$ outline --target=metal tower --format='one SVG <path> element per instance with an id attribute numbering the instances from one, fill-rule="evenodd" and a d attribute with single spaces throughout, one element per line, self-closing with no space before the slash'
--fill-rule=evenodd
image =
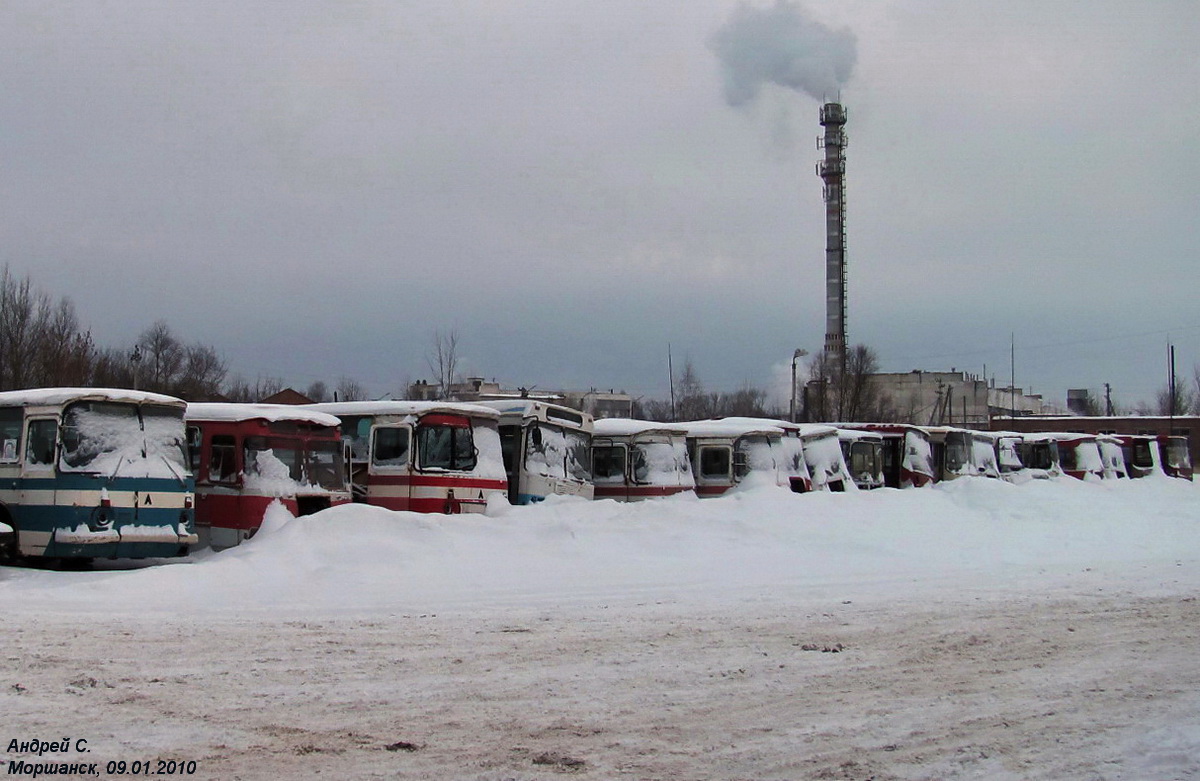
<path id="1" fill-rule="evenodd" d="M 826 293 L 827 308 L 825 344 L 826 357 L 843 366 L 846 354 L 846 272 L 845 241 L 845 208 L 844 185 L 846 136 L 844 130 L 846 111 L 840 103 L 830 102 L 820 108 L 820 123 L 825 129 L 823 138 L 818 138 L 818 148 L 824 148 L 825 158 L 817 164 L 816 173 L 824 182 L 824 199 L 826 206 Z"/>

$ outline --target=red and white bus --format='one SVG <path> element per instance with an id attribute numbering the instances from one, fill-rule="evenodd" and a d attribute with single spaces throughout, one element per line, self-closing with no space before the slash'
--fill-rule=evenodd
<path id="1" fill-rule="evenodd" d="M 802 482 L 807 475 L 798 445 L 800 426 L 789 425 L 794 431 L 786 433 L 782 422 L 752 418 L 724 418 L 662 425 L 685 433 L 697 494 L 703 498 L 721 496 L 738 484 L 758 480 L 793 489 L 793 476 Z"/>
<path id="2" fill-rule="evenodd" d="M 933 483 L 936 475 L 931 444 L 928 435 L 915 425 L 896 423 L 837 423 L 839 429 L 853 429 L 878 433 L 883 439 L 882 459 L 885 486 L 896 488 L 922 487 Z"/>
<path id="3" fill-rule="evenodd" d="M 310 514 L 350 501 L 344 478 L 339 420 L 331 415 L 289 405 L 217 403 L 189 403 L 185 415 L 192 470 L 196 480 L 196 525 L 201 544 L 217 549 L 232 548 L 253 535 L 261 525 L 268 504 L 277 500 L 295 516 Z"/>
<path id="4" fill-rule="evenodd" d="M 768 417 L 732 417 L 721 417 L 717 422 L 732 426 L 741 426 L 750 429 L 762 428 L 779 429 L 780 434 L 779 447 L 772 452 L 776 467 L 779 471 L 779 485 L 791 487 L 794 493 L 807 493 L 812 490 L 812 476 L 809 472 L 809 465 L 804 458 L 804 433 L 808 432 L 810 440 L 814 429 L 801 423 L 794 423 L 783 420 L 775 420 Z"/>
<path id="5" fill-rule="evenodd" d="M 343 442 L 348 445 L 347 474 L 353 500 L 396 510 L 451 514 L 484 512 L 493 497 L 507 502 L 508 485 L 498 428 L 500 413 L 486 406 L 452 402 L 366 401 L 313 404 L 304 407 L 340 417 Z"/>
<path id="6" fill-rule="evenodd" d="M 1120 441 L 1129 477 L 1137 478 L 1152 475 L 1163 475 L 1191 480 L 1194 476 L 1186 437 L 1173 435 L 1158 435 L 1150 434 L 1138 435 L 1118 434 L 1113 436 Z"/>
<path id="7" fill-rule="evenodd" d="M 592 435 L 592 477 L 595 499 L 614 499 L 618 501 L 636 501 L 685 493 L 695 493 L 695 482 L 691 469 L 684 432 L 664 427 L 666 424 L 637 420 L 612 418 L 595 420 Z"/>
<path id="8" fill-rule="evenodd" d="M 1025 442 L 1030 443 L 1053 443 L 1057 450 L 1058 465 L 1062 473 L 1080 480 L 1094 480 L 1103 479 L 1105 472 L 1104 462 L 1101 454 L 1096 435 L 1070 432 L 1043 432 L 1025 435 Z"/>

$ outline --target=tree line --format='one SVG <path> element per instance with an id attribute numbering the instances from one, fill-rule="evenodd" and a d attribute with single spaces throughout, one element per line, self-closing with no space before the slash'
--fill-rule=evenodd
<path id="1" fill-rule="evenodd" d="M 190 401 L 225 400 L 239 402 L 257 402 L 285 388 L 282 378 L 259 376 L 253 381 L 229 372 L 227 363 L 215 346 L 183 340 L 161 319 L 145 328 L 131 345 L 100 346 L 80 321 L 72 299 L 53 296 L 37 287 L 29 276 L 16 277 L 7 264 L 0 270 L 0 390 L 63 386 L 131 388 L 168 394 Z M 875 350 L 862 344 L 848 347 L 844 361 L 821 354 L 812 357 L 797 384 L 796 411 L 798 419 L 853 421 L 899 421 L 905 416 L 872 377 L 880 370 Z M 772 404 L 766 391 L 747 383 L 734 392 L 707 391 L 691 359 L 687 359 L 678 378 L 673 377 L 670 399 L 638 400 L 633 415 L 651 420 L 696 420 L 729 416 L 785 418 L 791 413 Z M 1155 400 L 1113 410 L 1118 414 L 1165 415 L 1200 414 L 1200 364 L 1190 382 L 1177 377 L 1157 393 Z M 435 330 L 427 363 L 443 398 L 459 379 L 459 334 Z M 370 399 L 364 385 L 344 376 L 331 386 L 322 380 L 311 383 L 301 392 L 315 401 Z M 1092 393 L 1093 412 L 1100 415 L 1099 393 Z M 396 397 L 407 397 L 407 386 Z"/>
<path id="2" fill-rule="evenodd" d="M 6 264 L 0 271 L 0 391 L 42 387 L 119 387 L 163 393 L 190 401 L 225 400 L 243 402 L 258 401 L 285 388 L 281 378 L 261 377 L 252 382 L 237 374 L 230 376 L 227 363 L 215 347 L 201 342 L 188 342 L 177 336 L 163 319 L 155 322 L 142 331 L 132 345 L 98 346 L 90 330 L 81 324 L 73 301 L 67 297 L 56 298 L 36 286 L 30 276 L 17 277 Z M 310 384 L 307 395 L 318 401 L 330 400 L 335 392 L 341 400 L 367 399 L 366 390 L 357 382 L 343 377 L 331 391 L 323 381 Z"/>

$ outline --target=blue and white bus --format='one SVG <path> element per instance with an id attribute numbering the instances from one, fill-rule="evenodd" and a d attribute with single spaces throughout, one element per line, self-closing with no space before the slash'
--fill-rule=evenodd
<path id="1" fill-rule="evenodd" d="M 186 403 L 173 397 L 137 391 L 95 388 L 53 388 L 0 392 L 0 531 L 11 528 L 0 542 L 6 556 L 86 561 L 97 558 L 137 558 L 183 556 L 196 541 L 193 515 L 194 485 L 186 454 L 184 416 Z"/>
<path id="2" fill-rule="evenodd" d="M 508 400 L 491 400 L 476 402 L 500 412 L 499 430 L 508 484 L 508 496 L 512 504 L 523 505 L 541 501 L 551 495 L 573 495 L 592 500 L 594 491 L 591 461 L 591 443 L 594 420 L 590 414 L 559 405 L 529 399 L 520 398 Z"/>

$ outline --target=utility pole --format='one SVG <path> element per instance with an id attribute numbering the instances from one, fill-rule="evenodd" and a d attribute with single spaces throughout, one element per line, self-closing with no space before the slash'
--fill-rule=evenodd
<path id="1" fill-rule="evenodd" d="M 1175 350 L 1174 345 L 1169 345 L 1169 415 L 1171 419 L 1171 424 L 1173 429 L 1173 419 L 1176 414 L 1176 385 L 1175 362 Z"/>
<path id="2" fill-rule="evenodd" d="M 673 368 L 672 361 L 671 344 L 668 342 L 668 364 L 670 391 L 671 407 L 671 418 L 672 422 L 677 422 L 675 391 L 673 376 Z"/>
<path id="3" fill-rule="evenodd" d="M 1010 334 L 1010 417 L 1016 418 L 1015 401 L 1015 331 Z"/>
<path id="4" fill-rule="evenodd" d="M 1106 416 L 1111 417 L 1113 416 L 1113 408 L 1111 398 L 1111 385 L 1107 381 L 1104 385 L 1105 389 L 1106 407 Z"/>

